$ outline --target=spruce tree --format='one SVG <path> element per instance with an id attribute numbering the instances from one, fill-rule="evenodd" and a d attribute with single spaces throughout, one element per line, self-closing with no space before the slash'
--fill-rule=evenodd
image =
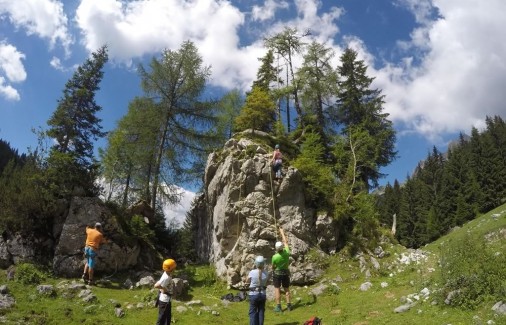
<path id="1" fill-rule="evenodd" d="M 48 166 L 47 176 L 55 187 L 55 194 L 66 196 L 76 187 L 80 187 L 88 194 L 97 194 L 94 182 L 97 175 L 97 163 L 94 157 L 94 142 L 106 134 L 102 131 L 101 120 L 98 115 L 102 108 L 95 101 L 96 92 L 100 89 L 99 85 L 103 77 L 103 68 L 108 59 L 107 49 L 104 45 L 90 56 L 74 73 L 71 79 L 67 82 L 63 91 L 63 96 L 58 102 L 58 106 L 48 121 L 49 128 L 46 132 L 47 136 L 54 139 L 55 143 L 51 148 L 47 162 Z"/>
<path id="2" fill-rule="evenodd" d="M 374 78 L 368 77 L 366 73 L 367 67 L 362 60 L 357 60 L 357 51 L 347 48 L 341 57 L 341 66 L 337 67 L 340 80 L 337 96 L 337 110 L 338 122 L 342 128 L 341 133 L 348 137 L 359 128 L 367 133 L 368 141 L 373 143 L 364 159 L 357 164 L 362 182 L 369 189 L 377 186 L 379 178 L 383 176 L 380 171 L 380 167 L 388 166 L 396 157 L 395 145 L 396 137 L 392 122 L 388 119 L 389 113 L 383 113 L 384 96 L 379 89 L 372 89 L 371 85 Z"/>

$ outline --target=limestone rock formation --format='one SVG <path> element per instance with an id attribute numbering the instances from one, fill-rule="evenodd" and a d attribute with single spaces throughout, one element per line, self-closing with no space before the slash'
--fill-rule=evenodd
<path id="1" fill-rule="evenodd" d="M 274 253 L 274 243 L 280 239 L 276 226 L 283 228 L 288 238 L 292 260 L 290 269 L 292 282 L 296 284 L 304 284 L 316 281 L 322 270 L 307 257 L 311 249 L 314 254 L 322 254 L 320 247 L 328 251 L 335 249 L 334 222 L 327 216 L 317 216 L 314 210 L 306 205 L 304 194 L 304 183 L 298 169 L 284 165 L 284 178 L 280 181 L 274 180 L 271 175 L 271 156 L 270 149 L 246 138 L 240 140 L 230 139 L 221 152 L 212 153 L 208 158 L 204 179 L 204 190 L 202 195 L 196 199 L 193 210 L 189 212 L 198 232 L 197 251 L 201 260 L 211 262 L 216 266 L 217 274 L 234 287 L 240 287 L 247 273 L 253 266 L 255 255 L 262 255 L 270 260 Z M 262 136 L 258 131 L 254 134 Z M 262 134 L 268 139 L 268 135 Z"/>
<path id="2" fill-rule="evenodd" d="M 126 270 L 137 265 L 141 247 L 136 240 L 132 240 L 128 241 L 123 239 L 122 232 L 120 227 L 111 213 L 98 198 L 86 197 L 73 197 L 68 214 L 66 219 L 57 245 L 55 251 L 53 262 L 53 270 L 56 275 L 68 277 L 76 277 L 81 274 L 84 266 L 83 250 L 85 243 L 86 235 L 85 231 L 86 225 L 92 225 L 96 222 L 102 223 L 105 235 L 109 242 L 101 247 L 97 259 L 97 264 L 96 271 L 100 271 L 108 273 L 121 270 Z"/>

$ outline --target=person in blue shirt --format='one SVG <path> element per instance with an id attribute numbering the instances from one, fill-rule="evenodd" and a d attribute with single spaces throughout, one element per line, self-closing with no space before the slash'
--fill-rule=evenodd
<path id="1" fill-rule="evenodd" d="M 269 273 L 265 269 L 265 260 L 263 256 L 257 256 L 255 259 L 255 268 L 249 272 L 246 282 L 246 284 L 249 288 L 249 302 L 250 300 L 249 311 L 250 325 L 263 325 L 264 321 L 266 298 L 266 288 L 269 277 Z"/>

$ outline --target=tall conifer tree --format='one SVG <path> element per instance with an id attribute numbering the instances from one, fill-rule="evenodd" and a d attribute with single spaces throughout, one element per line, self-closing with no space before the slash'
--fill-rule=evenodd
<path id="1" fill-rule="evenodd" d="M 389 113 L 383 113 L 384 96 L 379 89 L 372 89 L 371 85 L 374 78 L 370 78 L 366 74 L 367 67 L 362 60 L 357 60 L 357 51 L 347 48 L 341 57 L 341 65 L 338 69 L 340 79 L 337 104 L 339 123 L 342 127 L 342 134 L 348 137 L 354 132 L 359 129 L 363 130 L 374 144 L 366 157 L 366 161 L 361 161 L 357 164 L 362 182 L 367 188 L 376 187 L 378 183 L 378 179 L 383 176 L 380 172 L 380 167 L 386 166 L 396 158 L 395 143 L 396 137 L 392 122 L 388 119 Z"/>
<path id="2" fill-rule="evenodd" d="M 95 101 L 95 94 L 100 89 L 99 85 L 103 77 L 103 68 L 108 59 L 107 48 L 103 46 L 95 52 L 76 70 L 71 79 L 67 82 L 63 91 L 63 96 L 58 102 L 58 106 L 48 121 L 49 128 L 46 132 L 47 136 L 54 139 L 55 143 L 51 149 L 48 159 L 48 176 L 57 187 L 56 192 L 64 196 L 68 194 L 77 186 L 81 188 L 90 194 L 96 194 L 94 183 L 97 173 L 97 166 L 93 151 L 94 141 L 105 135 L 100 124 L 101 120 L 97 115 L 102 109 Z"/>

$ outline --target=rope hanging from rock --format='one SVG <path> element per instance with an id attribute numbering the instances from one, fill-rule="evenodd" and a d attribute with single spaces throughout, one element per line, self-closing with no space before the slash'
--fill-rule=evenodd
<path id="1" fill-rule="evenodd" d="M 277 228 L 278 230 L 276 215 L 276 210 L 275 201 L 274 190 L 272 174 L 273 174 L 273 170 L 274 169 L 270 168 L 270 174 L 269 172 L 270 178 L 271 191 L 271 195 L 273 206 L 273 216 L 274 220 L 275 230 L 276 242 L 278 239 L 278 233 Z"/>

